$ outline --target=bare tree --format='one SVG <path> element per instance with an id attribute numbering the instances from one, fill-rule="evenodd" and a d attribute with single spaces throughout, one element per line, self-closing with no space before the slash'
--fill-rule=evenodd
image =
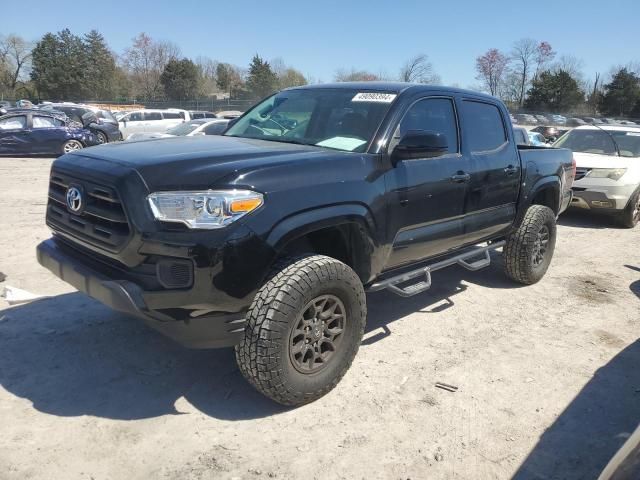
<path id="1" fill-rule="evenodd" d="M 538 44 L 537 49 L 535 56 L 536 68 L 534 76 L 535 80 L 543 70 L 544 71 L 548 65 L 555 57 L 556 53 L 548 42 L 543 41 Z"/>
<path id="2" fill-rule="evenodd" d="M 175 44 L 165 41 L 155 41 L 149 36 L 143 32 L 133 39 L 133 43 L 132 47 L 126 50 L 124 56 L 125 64 L 139 89 L 138 93 L 147 99 L 155 99 L 162 96 L 163 88 L 160 81 L 160 77 L 165 67 L 170 60 L 179 58 L 180 50 Z"/>
<path id="3" fill-rule="evenodd" d="M 534 40 L 529 38 L 525 38 L 514 43 L 511 53 L 511 59 L 513 63 L 513 71 L 517 73 L 519 77 L 519 87 L 518 103 L 521 107 L 524 102 L 526 90 L 531 78 L 535 60 L 538 53 L 538 48 L 539 44 Z"/>
<path id="4" fill-rule="evenodd" d="M 561 70 L 567 72 L 573 77 L 577 79 L 583 77 L 583 72 L 584 62 L 580 59 L 572 55 L 562 55 L 552 66 L 552 70 L 557 72 Z"/>
<path id="5" fill-rule="evenodd" d="M 432 65 L 429 61 L 427 55 L 423 54 L 419 54 L 407 60 L 407 61 L 400 70 L 400 80 L 404 82 L 411 82 L 429 84 L 435 84 L 440 82 L 440 77 L 436 74 Z"/>
<path id="6" fill-rule="evenodd" d="M 508 65 L 509 61 L 507 57 L 497 49 L 494 48 L 489 50 L 483 55 L 477 57 L 476 62 L 477 79 L 483 82 L 485 88 L 489 91 L 491 95 L 497 96 L 503 80 L 504 75 Z"/>
<path id="7" fill-rule="evenodd" d="M 12 34 L 6 37 L 0 38 L 0 62 L 3 72 L 2 82 L 8 90 L 14 91 L 19 81 L 27 75 L 32 55 L 33 44 L 16 35 Z"/>
<path id="8" fill-rule="evenodd" d="M 358 71 L 353 68 L 350 71 L 342 69 L 336 70 L 335 79 L 336 82 L 363 81 L 374 81 L 379 80 L 379 76 L 370 72 L 362 70 Z"/>

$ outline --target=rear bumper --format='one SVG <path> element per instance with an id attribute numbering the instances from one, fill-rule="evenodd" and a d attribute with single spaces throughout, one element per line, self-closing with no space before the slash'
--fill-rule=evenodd
<path id="1" fill-rule="evenodd" d="M 177 320 L 161 312 L 148 309 L 145 291 L 136 283 L 125 280 L 114 280 L 89 267 L 64 249 L 52 238 L 39 244 L 37 248 L 38 263 L 75 288 L 117 311 L 137 317 L 156 330 L 189 348 L 213 348 L 231 346 L 239 343 L 243 335 L 246 322 L 243 313 L 218 313 Z M 177 292 L 171 292 L 172 299 L 179 301 Z"/>

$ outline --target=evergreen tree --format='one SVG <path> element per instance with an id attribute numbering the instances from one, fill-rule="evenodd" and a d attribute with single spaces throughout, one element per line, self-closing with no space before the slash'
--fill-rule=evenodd
<path id="1" fill-rule="evenodd" d="M 184 58 L 181 60 L 171 59 L 165 67 L 160 79 L 165 91 L 166 96 L 170 99 L 175 100 L 181 100 L 193 98 L 196 96 L 198 88 L 199 73 L 196 65 L 190 59 Z"/>
<path id="2" fill-rule="evenodd" d="M 253 58 L 249 68 L 249 72 L 246 84 L 249 92 L 254 98 L 262 98 L 272 93 L 277 89 L 278 81 L 276 74 L 272 70 L 268 62 L 264 60 L 256 54 Z"/>
<path id="3" fill-rule="evenodd" d="M 537 78 L 533 80 L 532 85 L 528 92 L 528 97 L 525 103 L 526 107 L 533 110 L 546 109 L 557 112 L 565 112 L 569 111 L 574 107 L 584 101 L 584 93 L 580 88 L 576 80 L 567 72 L 563 70 L 559 70 L 555 72 L 546 71 L 539 74 Z"/>
<path id="4" fill-rule="evenodd" d="M 601 97 L 600 102 L 600 108 L 603 114 L 607 115 L 622 116 L 630 115 L 632 111 L 640 113 L 640 108 L 635 108 L 640 101 L 640 78 L 634 72 L 630 72 L 627 68 L 621 68 L 613 77 L 609 84 L 604 85 L 604 93 Z"/>
<path id="5" fill-rule="evenodd" d="M 85 55 L 87 59 L 86 68 L 84 73 L 85 81 L 85 91 L 88 98 L 93 99 L 111 99 L 116 94 L 115 87 L 116 66 L 114 57 L 109 49 L 103 36 L 97 30 L 91 30 L 84 38 Z"/>

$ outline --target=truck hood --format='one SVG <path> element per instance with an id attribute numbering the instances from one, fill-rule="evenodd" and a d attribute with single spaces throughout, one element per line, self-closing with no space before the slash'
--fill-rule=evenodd
<path id="1" fill-rule="evenodd" d="M 90 168 L 95 162 L 112 164 L 137 171 L 151 190 L 199 189 L 208 188 L 225 177 L 244 170 L 303 160 L 329 154 L 327 150 L 319 147 L 224 136 L 200 136 L 196 137 L 176 137 L 133 142 L 125 142 L 111 143 L 88 149 L 84 149 L 61 157 L 57 162 L 66 165 L 76 164 L 80 167 Z M 330 151 L 332 157 L 341 152 Z M 106 165 L 95 166 L 103 170 Z"/>
<path id="2" fill-rule="evenodd" d="M 640 162 L 639 158 L 622 157 L 607 155 L 595 154 L 578 152 L 574 152 L 573 155 L 576 161 L 576 166 L 579 168 L 628 168 L 632 167 Z"/>

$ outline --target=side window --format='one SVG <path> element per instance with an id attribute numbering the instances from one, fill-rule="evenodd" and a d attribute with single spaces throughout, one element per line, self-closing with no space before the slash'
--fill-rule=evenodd
<path id="1" fill-rule="evenodd" d="M 428 98 L 419 101 L 411 106 L 400 122 L 398 129 L 394 138 L 396 143 L 407 131 L 414 130 L 423 130 L 442 134 L 446 137 L 448 146 L 448 153 L 458 153 L 458 135 L 456 117 L 452 100 L 447 98 Z M 393 142 L 391 146 L 395 146 Z"/>
<path id="2" fill-rule="evenodd" d="M 144 115 L 144 120 L 147 121 L 153 121 L 162 120 L 163 118 L 161 113 L 159 112 L 145 112 Z"/>
<path id="3" fill-rule="evenodd" d="M 23 129 L 26 127 L 26 116 L 15 116 L 4 119 L 0 121 L 0 129 L 4 130 L 8 130 Z"/>
<path id="4" fill-rule="evenodd" d="M 141 121 L 143 120 L 143 116 L 142 112 L 133 112 L 123 118 L 124 121 Z"/>
<path id="5" fill-rule="evenodd" d="M 54 119 L 50 117 L 38 116 L 33 116 L 33 128 L 50 128 L 55 127 L 57 126 Z"/>
<path id="6" fill-rule="evenodd" d="M 207 135 L 220 135 L 227 127 L 227 123 L 223 122 L 219 122 L 221 123 L 214 123 L 204 128 L 204 133 Z"/>
<path id="7" fill-rule="evenodd" d="M 477 153 L 495 150 L 505 144 L 507 140 L 501 113 L 497 106 L 487 103 L 465 100 L 463 103 L 463 115 L 465 122 L 465 128 L 464 132 L 470 149 L 473 153 Z"/>
<path id="8" fill-rule="evenodd" d="M 162 115 L 164 119 L 181 119 L 184 117 L 178 112 L 162 112 Z M 160 115 L 160 113 L 157 114 Z"/>

